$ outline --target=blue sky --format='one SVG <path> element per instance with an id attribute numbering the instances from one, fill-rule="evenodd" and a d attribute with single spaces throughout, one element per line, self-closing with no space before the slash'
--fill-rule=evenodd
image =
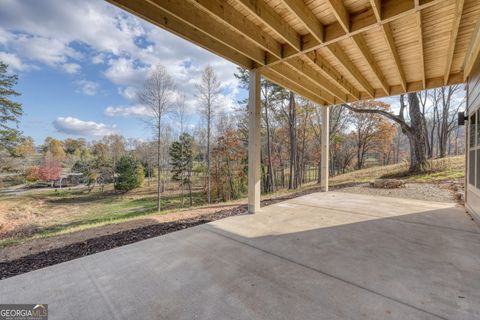
<path id="1" fill-rule="evenodd" d="M 199 82 L 202 69 L 208 64 L 213 66 L 222 84 L 222 93 L 218 108 L 225 111 L 232 110 L 245 93 L 239 86 L 233 74 L 236 68 L 233 64 L 121 10 L 101 0 L 71 0 L 67 1 L 49 0 L 0 0 L 0 59 L 9 65 L 11 71 L 20 75 L 19 84 L 16 89 L 23 94 L 17 100 L 23 104 L 25 113 L 21 120 L 20 128 L 25 134 L 34 138 L 36 143 L 42 143 L 46 136 L 62 137 L 83 137 L 89 140 L 98 139 L 107 134 L 118 133 L 130 138 L 149 139 L 150 132 L 139 118 L 146 111 L 135 100 L 135 93 L 153 68 L 160 64 L 165 66 L 174 79 L 179 92 L 185 93 L 190 122 L 195 125 L 199 120 L 195 95 L 195 84 Z"/>

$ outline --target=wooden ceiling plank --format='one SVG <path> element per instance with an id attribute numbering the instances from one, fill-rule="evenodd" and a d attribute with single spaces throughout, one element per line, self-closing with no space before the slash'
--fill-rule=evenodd
<path id="1" fill-rule="evenodd" d="M 227 29 L 224 25 L 217 21 L 202 13 L 192 4 L 186 1 L 147 0 L 147 2 L 167 12 L 191 26 L 199 29 L 209 36 L 247 56 L 256 62 L 260 65 L 266 65 L 266 54 L 264 50 L 256 46 L 254 46 L 244 38 L 240 36 L 232 36 L 231 31 Z"/>
<path id="2" fill-rule="evenodd" d="M 456 41 L 459 29 L 464 4 L 464 0 L 457 0 L 456 3 L 454 18 L 452 26 L 448 48 L 446 66 L 445 64 L 444 80 L 445 86 L 448 82 L 448 78 L 450 74 L 452 65 L 453 57 L 455 49 Z"/>
<path id="3" fill-rule="evenodd" d="M 382 86 L 383 91 L 387 94 L 389 93 L 389 85 L 379 66 L 377 62 L 371 53 L 362 35 L 358 34 L 352 37 L 352 39 L 355 44 L 360 51 L 364 59 L 366 60 L 368 65 Z"/>
<path id="4" fill-rule="evenodd" d="M 322 88 L 314 82 L 297 72 L 297 70 L 286 64 L 282 63 L 283 64 L 278 64 L 272 67 L 273 70 L 281 74 L 292 81 L 296 83 L 303 88 L 308 91 L 324 99 L 327 103 L 332 105 L 336 104 L 336 100 L 335 100 L 334 96 L 327 92 Z"/>
<path id="5" fill-rule="evenodd" d="M 223 44 L 219 42 L 215 39 L 206 35 L 198 29 L 190 26 L 167 12 L 146 2 L 123 0 L 106 0 L 109 2 L 153 24 L 169 31 L 205 49 L 230 61 L 245 68 L 250 69 L 257 67 L 258 65 L 251 59 Z"/>
<path id="6" fill-rule="evenodd" d="M 465 57 L 464 68 L 464 78 L 466 79 L 470 74 L 472 70 L 473 66 L 479 55 L 480 49 L 480 20 L 479 20 L 476 25 L 474 30 L 472 34 L 472 36 L 467 53 Z"/>
<path id="7" fill-rule="evenodd" d="M 286 62 L 288 64 L 299 72 L 303 74 L 307 77 L 312 81 L 319 85 L 334 96 L 337 98 L 334 100 L 338 100 L 341 102 L 348 102 L 348 97 L 344 92 L 334 85 L 332 81 L 328 79 L 321 74 L 315 70 L 303 60 L 299 58 L 294 58 L 296 59 L 291 59 Z"/>
<path id="8" fill-rule="evenodd" d="M 197 5 L 206 11 L 229 25 L 244 36 L 257 44 L 277 58 L 282 58 L 282 45 L 269 34 L 253 24 L 245 16 L 240 14 L 235 8 L 226 2 L 221 0 L 193 0 Z"/>
<path id="9" fill-rule="evenodd" d="M 381 9 L 381 0 L 370 0 L 370 4 L 377 20 L 377 22 L 380 22 L 382 20 Z"/>
<path id="10" fill-rule="evenodd" d="M 268 26 L 280 37 L 287 43 L 294 48 L 297 52 L 302 50 L 302 40 L 300 35 L 287 23 L 284 20 L 274 9 L 269 6 L 262 0 L 238 0 L 238 3 L 242 5 L 249 13 L 255 16 Z"/>
<path id="11" fill-rule="evenodd" d="M 347 34 L 350 32 L 350 15 L 344 5 L 343 0 L 327 0 L 327 1 L 335 16 L 337 20 Z"/>
<path id="12" fill-rule="evenodd" d="M 323 37 L 324 27 L 309 8 L 305 4 L 302 0 L 282 0 L 282 2 L 289 10 L 293 14 L 301 21 L 310 33 L 319 43 L 323 42 Z"/>
<path id="13" fill-rule="evenodd" d="M 322 57 L 316 52 L 310 52 L 305 55 L 311 61 L 312 61 L 317 68 L 337 85 L 346 93 L 353 96 L 354 98 L 359 99 L 361 96 L 360 92 L 353 87 L 345 78 Z"/>
<path id="14" fill-rule="evenodd" d="M 323 106 L 328 104 L 323 98 L 311 93 L 303 88 L 299 85 L 280 74 L 274 70 L 270 68 L 262 68 L 261 73 L 264 77 L 273 82 L 306 98 L 318 104 Z"/>
<path id="15" fill-rule="evenodd" d="M 394 60 L 394 62 L 396 69 L 401 81 L 401 85 L 404 90 L 406 91 L 407 87 L 406 82 L 406 78 L 403 70 L 398 52 L 396 48 L 395 43 L 390 25 L 391 24 L 387 23 L 382 25 L 382 30 L 385 37 L 386 43 L 387 41 L 387 46 L 391 55 Z"/>
<path id="16" fill-rule="evenodd" d="M 419 49 L 420 59 L 419 59 L 422 77 L 423 89 L 427 88 L 426 87 L 426 76 L 424 52 L 423 36 L 422 19 L 422 14 L 419 10 L 416 14 L 416 19 L 418 31 L 418 35 Z"/>
<path id="17" fill-rule="evenodd" d="M 360 72 L 344 51 L 339 45 L 338 43 L 333 43 L 327 47 L 332 54 L 345 68 L 350 75 L 355 78 L 355 79 L 362 87 L 366 91 L 369 96 L 373 98 L 375 94 L 374 89 L 366 79 Z"/>

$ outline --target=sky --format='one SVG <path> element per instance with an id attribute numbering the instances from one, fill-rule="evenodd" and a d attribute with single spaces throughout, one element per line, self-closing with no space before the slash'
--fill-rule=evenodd
<path id="1" fill-rule="evenodd" d="M 136 100 L 136 93 L 152 70 L 162 64 L 174 79 L 177 91 L 185 94 L 189 121 L 193 125 L 199 122 L 198 107 L 195 97 L 195 84 L 200 82 L 202 69 L 209 64 L 214 68 L 223 86 L 218 107 L 226 111 L 234 109 L 238 101 L 244 98 L 246 94 L 234 76 L 235 65 L 164 30 L 138 18 L 102 0 L 71 0 L 67 1 L 51 0 L 0 0 L 0 60 L 8 64 L 10 71 L 19 75 L 19 82 L 16 88 L 22 95 L 15 99 L 23 104 L 24 112 L 20 125 L 24 135 L 33 137 L 37 144 L 41 144 L 48 135 L 62 139 L 71 137 L 95 140 L 109 134 L 121 134 L 128 138 L 148 140 L 151 136 L 151 131 L 140 118 L 145 115 L 145 109 Z"/>

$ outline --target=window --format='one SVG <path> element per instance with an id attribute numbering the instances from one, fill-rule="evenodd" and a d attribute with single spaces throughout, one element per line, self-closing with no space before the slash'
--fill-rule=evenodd
<path id="1" fill-rule="evenodd" d="M 469 125 L 470 126 L 469 131 L 469 147 L 471 148 L 475 147 L 476 143 L 475 145 L 476 126 L 476 115 L 475 113 L 470 116 Z"/>
<path id="2" fill-rule="evenodd" d="M 477 125 L 478 117 L 476 112 L 471 115 L 469 119 L 469 130 L 468 157 L 468 183 L 480 189 L 480 177 L 478 177 L 480 173 L 480 169 L 479 172 L 476 172 L 476 156 L 480 161 L 480 153 L 477 154 L 476 142 L 480 140 L 475 138 L 479 136 L 480 125 Z M 477 176 L 477 178 L 477 184 L 475 180 Z"/>
<path id="3" fill-rule="evenodd" d="M 477 136 L 476 145 L 479 146 L 480 144 L 480 110 L 477 110 L 475 129 L 476 129 L 476 138 Z M 471 145 L 474 146 L 474 144 Z"/>

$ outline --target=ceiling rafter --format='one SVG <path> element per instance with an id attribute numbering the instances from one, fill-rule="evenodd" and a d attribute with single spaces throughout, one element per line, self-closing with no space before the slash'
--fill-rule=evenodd
<path id="1" fill-rule="evenodd" d="M 427 88 L 426 87 L 426 74 L 425 67 L 424 50 L 422 22 L 422 14 L 419 10 L 416 14 L 416 20 L 418 31 L 417 30 L 418 36 L 420 58 L 421 59 L 419 59 L 422 77 L 423 89 Z"/>
<path id="2" fill-rule="evenodd" d="M 472 37 L 470 41 L 469 47 L 465 56 L 464 67 L 464 77 L 466 78 L 470 73 L 474 65 L 474 63 L 477 59 L 479 55 L 480 51 L 480 20 L 479 20 L 476 25 L 474 30 L 472 34 Z"/>
<path id="3" fill-rule="evenodd" d="M 320 105 L 324 106 L 329 104 L 322 98 L 318 96 L 303 88 L 299 85 L 291 80 L 287 78 L 273 69 L 269 68 L 265 68 L 261 72 L 263 76 L 271 81 L 291 90 L 292 91 Z"/>
<path id="4" fill-rule="evenodd" d="M 351 37 L 353 41 L 361 53 L 363 57 L 367 62 L 368 65 L 382 86 L 383 91 L 387 94 L 389 93 L 389 85 L 378 64 L 374 58 L 367 45 L 362 35 L 361 34 L 357 34 Z"/>
<path id="5" fill-rule="evenodd" d="M 275 57 L 279 59 L 282 57 L 282 44 L 280 43 L 269 34 L 263 31 L 255 25 L 251 23 L 245 15 L 240 15 L 236 9 L 233 6 L 222 0 L 194 0 L 193 3 L 206 12 L 216 17 L 220 20 L 229 25 L 244 36 L 263 48 Z"/>
<path id="6" fill-rule="evenodd" d="M 345 102 L 349 101 L 348 100 L 347 94 L 343 92 L 329 80 L 319 72 L 315 70 L 303 60 L 299 58 L 289 60 L 285 62 L 309 78 L 309 80 L 314 82 L 322 87 L 326 90 L 331 94 L 336 97 L 335 101 Z M 333 104 L 337 104 L 336 102 Z"/>
<path id="7" fill-rule="evenodd" d="M 399 77 L 401 82 L 400 84 L 404 90 L 405 92 L 407 89 L 406 82 L 406 78 L 403 69 L 401 65 L 401 61 L 397 50 L 396 47 L 391 28 L 389 23 L 385 23 L 387 24 L 383 24 L 381 28 L 383 32 L 389 51 L 394 61 L 394 64 Z"/>
<path id="8" fill-rule="evenodd" d="M 253 15 L 256 16 L 272 29 L 275 33 L 296 50 L 298 51 L 302 50 L 302 41 L 301 37 L 291 26 L 286 23 L 284 23 L 282 17 L 270 7 L 263 1 L 242 0 L 238 0 L 239 5 L 240 4 L 248 11 Z"/>
<path id="9" fill-rule="evenodd" d="M 303 81 L 305 77 L 296 70 L 296 69 L 285 63 L 275 65 L 270 69 L 272 69 L 285 76 L 298 84 L 303 88 L 308 91 L 326 100 L 328 104 L 335 105 L 335 99 L 333 95 L 327 92 L 314 81 Z"/>
<path id="10" fill-rule="evenodd" d="M 301 21 L 302 21 L 305 26 L 310 33 L 319 43 L 323 42 L 324 27 L 309 8 L 305 4 L 302 0 L 291 0 L 285 1 L 281 1 L 289 10 L 292 13 Z"/>
<path id="11" fill-rule="evenodd" d="M 445 67 L 444 78 L 444 83 L 447 84 L 451 69 L 456 43 L 458 33 L 460 24 L 462 12 L 463 12 L 464 0 L 457 0 L 456 3 L 454 20 L 453 21 L 448 48 L 447 55 L 447 59 Z"/>
<path id="12" fill-rule="evenodd" d="M 264 50 L 256 46 L 252 46 L 245 38 L 240 36 L 236 37 L 231 36 L 223 24 L 211 19 L 207 16 L 202 14 L 199 10 L 194 10 L 195 8 L 192 4 L 186 1 L 174 1 L 152 0 L 148 0 L 146 1 L 162 10 L 167 12 L 191 26 L 199 29 L 207 35 L 216 39 L 220 42 L 247 56 L 260 65 L 266 65 L 266 55 Z"/>
<path id="13" fill-rule="evenodd" d="M 345 33 L 349 33 L 350 31 L 350 15 L 345 7 L 343 3 L 343 0 L 327 0 L 327 1 L 337 20 L 340 24 L 343 29 L 344 29 Z"/>
<path id="14" fill-rule="evenodd" d="M 192 27 L 165 11 L 151 4 L 146 2 L 123 0 L 107 0 L 110 2 L 123 9 L 143 18 L 153 24 L 170 31 L 171 32 L 208 50 L 213 50 L 219 55 L 228 60 L 245 68 L 249 69 L 258 67 L 258 65 L 251 59 L 223 44 L 211 37 L 206 35 L 197 28 Z"/>

